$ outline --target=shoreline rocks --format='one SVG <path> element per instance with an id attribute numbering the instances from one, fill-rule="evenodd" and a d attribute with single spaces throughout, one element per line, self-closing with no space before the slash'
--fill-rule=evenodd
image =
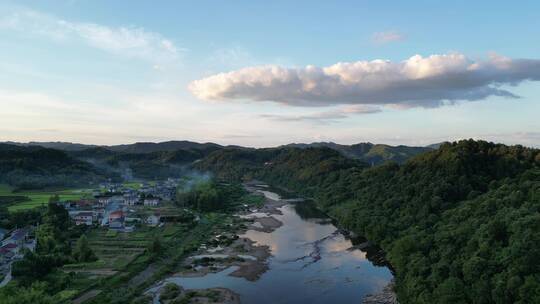
<path id="1" fill-rule="evenodd" d="M 394 282 L 391 282 L 391 283 L 384 287 L 382 291 L 376 294 L 372 295 L 368 295 L 362 300 L 362 304 L 399 304 L 397 300 L 397 296 L 394 291 Z"/>

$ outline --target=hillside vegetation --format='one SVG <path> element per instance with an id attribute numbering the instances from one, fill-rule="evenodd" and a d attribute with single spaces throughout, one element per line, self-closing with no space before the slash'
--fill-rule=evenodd
<path id="1" fill-rule="evenodd" d="M 290 144 L 285 147 L 303 148 L 324 147 L 336 150 L 346 157 L 361 160 L 373 165 L 382 163 L 388 161 L 394 161 L 401 164 L 410 158 L 419 154 L 433 150 L 433 148 L 427 147 L 419 147 L 399 145 L 400 146 L 392 146 L 383 144 L 361 143 L 350 145 L 343 145 L 330 142 L 316 142 L 318 143 L 304 144 Z"/>
<path id="2" fill-rule="evenodd" d="M 391 163 L 369 168 L 365 163 L 348 159 L 335 151 L 323 148 L 296 149 L 228 150 L 215 152 L 196 165 L 201 169 L 214 171 L 218 177 L 225 179 L 258 178 L 278 186 L 286 187 L 316 199 L 320 207 L 338 220 L 341 225 L 366 237 L 383 248 L 395 270 L 399 303 L 540 303 L 540 168 L 540 150 L 514 146 L 508 146 L 480 141 L 467 140 L 454 143 L 442 144 L 439 149 L 416 156 L 402 165 Z"/>
<path id="3" fill-rule="evenodd" d="M 0 183 L 6 183 L 20 189 L 32 189 L 48 187 L 89 185 L 91 183 L 96 183 L 105 180 L 109 177 L 115 177 L 115 175 L 95 167 L 90 164 L 71 157 L 62 151 L 39 147 L 24 147 L 5 144 L 0 144 Z"/>
<path id="4" fill-rule="evenodd" d="M 93 163 L 99 166 L 108 168 L 112 170 L 121 170 L 130 169 L 134 177 L 138 178 L 149 179 L 165 178 L 179 176 L 184 173 L 183 170 L 185 166 L 208 155 L 217 149 L 210 147 L 189 148 L 183 149 L 158 151 L 142 153 L 116 152 L 102 147 L 98 147 L 74 152 L 70 152 L 70 155 L 79 159 Z"/>

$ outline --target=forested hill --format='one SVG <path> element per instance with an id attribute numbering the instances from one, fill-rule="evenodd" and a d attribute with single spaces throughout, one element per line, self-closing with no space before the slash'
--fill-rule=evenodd
<path id="1" fill-rule="evenodd" d="M 99 169 L 90 164 L 71 157 L 64 152 L 58 150 L 39 147 L 26 147 L 4 144 L 0 144 L 0 183 L 7 183 L 18 188 L 24 188 L 33 189 L 46 187 L 86 185 L 103 181 L 110 177 L 115 178 L 114 174 Z"/>
<path id="2" fill-rule="evenodd" d="M 354 231 L 381 245 L 395 269 L 399 303 L 540 303 L 540 185 L 540 150 L 514 146 L 508 146 L 480 141 L 467 140 L 454 143 L 442 144 L 439 149 L 416 156 L 402 165 L 391 163 L 369 168 L 364 163 L 352 161 L 329 149 L 268 149 L 247 151 L 227 150 L 215 152 L 196 165 L 201 169 L 214 171 L 221 178 L 256 178 L 294 190 L 316 199 L 319 205 L 345 227 Z"/>
<path id="3" fill-rule="evenodd" d="M 431 147 L 421 147 L 398 145 L 400 146 L 392 146 L 384 144 L 363 143 L 359 143 L 351 145 L 344 145 L 331 142 L 316 142 L 309 144 L 291 144 L 284 146 L 287 147 L 306 148 L 313 147 L 326 147 L 338 151 L 348 158 L 358 159 L 366 162 L 370 164 L 380 164 L 386 161 L 394 161 L 401 164 L 410 158 L 419 154 L 433 150 Z"/>
<path id="4" fill-rule="evenodd" d="M 143 153 L 116 152 L 103 147 L 90 148 L 85 150 L 68 152 L 69 155 L 81 160 L 90 162 L 104 168 L 108 168 L 119 172 L 126 169 L 130 169 L 132 175 L 137 178 L 150 179 L 174 177 L 180 176 L 185 172 L 181 169 L 195 161 L 203 158 L 216 150 L 213 146 L 204 147 L 200 146 L 196 148 L 190 148 L 167 151 L 159 151 Z"/>

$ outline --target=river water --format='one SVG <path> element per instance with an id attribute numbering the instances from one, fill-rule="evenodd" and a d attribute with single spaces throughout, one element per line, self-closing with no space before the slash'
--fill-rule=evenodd
<path id="1" fill-rule="evenodd" d="M 389 269 L 383 266 L 376 266 L 366 258 L 366 253 L 358 249 L 352 249 L 353 243 L 339 232 L 329 219 L 315 208 L 312 203 L 304 202 L 281 206 L 282 215 L 272 215 L 284 224 L 271 233 L 250 230 L 241 236 L 250 238 L 258 244 L 269 246 L 272 255 L 268 260 L 269 268 L 255 283 L 242 278 L 228 276 L 237 268 L 233 266 L 218 273 L 212 273 L 202 277 L 169 277 L 165 282 L 174 282 L 188 289 L 198 289 L 218 287 L 228 288 L 240 295 L 242 303 L 247 304 L 285 303 L 289 304 L 348 303 L 360 303 L 365 295 L 379 292 L 391 281 L 392 275 Z"/>

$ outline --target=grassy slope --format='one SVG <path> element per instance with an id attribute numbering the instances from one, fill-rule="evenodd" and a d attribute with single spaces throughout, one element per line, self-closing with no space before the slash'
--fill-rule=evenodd
<path id="1" fill-rule="evenodd" d="M 80 199 L 86 197 L 90 194 L 91 190 L 85 189 L 66 189 L 44 190 L 33 190 L 21 191 L 13 192 L 13 188 L 8 185 L 4 184 L 0 184 L 0 196 L 23 196 L 28 197 L 28 200 L 9 206 L 8 209 L 11 212 L 34 208 L 43 206 L 47 204 L 50 197 L 58 194 L 62 201 L 67 200 L 75 200 Z"/>

